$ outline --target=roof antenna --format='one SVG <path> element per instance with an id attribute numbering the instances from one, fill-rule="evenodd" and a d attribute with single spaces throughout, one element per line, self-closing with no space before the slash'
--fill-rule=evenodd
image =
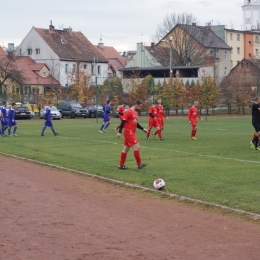
<path id="1" fill-rule="evenodd" d="M 102 43 L 102 35 L 101 33 L 100 39 L 100 43 Z"/>

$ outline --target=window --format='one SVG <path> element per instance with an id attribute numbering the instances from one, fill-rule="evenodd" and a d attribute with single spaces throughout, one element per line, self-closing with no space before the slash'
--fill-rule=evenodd
<path id="1" fill-rule="evenodd" d="M 32 53 L 32 49 L 27 49 L 28 56 L 29 55 L 33 54 Z"/>
<path id="2" fill-rule="evenodd" d="M 233 37 L 231 36 L 233 36 L 231 32 L 230 34 L 230 41 L 231 39 L 231 42 Z"/>
<path id="3" fill-rule="evenodd" d="M 84 69 L 87 69 L 87 64 L 84 64 Z"/>
<path id="4" fill-rule="evenodd" d="M 218 59 L 219 59 L 219 54 L 217 49 L 215 53 L 215 58 Z"/>
<path id="5" fill-rule="evenodd" d="M 237 47 L 237 54 L 240 54 L 240 47 Z"/>
<path id="6" fill-rule="evenodd" d="M 46 72 L 42 72 L 42 77 L 46 77 Z"/>
<path id="7" fill-rule="evenodd" d="M 98 73 L 100 76 L 101 72 L 101 66 L 99 64 L 98 69 Z"/>
<path id="8" fill-rule="evenodd" d="M 259 41 L 259 40 L 258 36 L 255 36 L 255 43 L 258 43 Z"/>
<path id="9" fill-rule="evenodd" d="M 224 55 L 224 60 L 227 60 L 227 52 L 225 50 Z"/>
<path id="10" fill-rule="evenodd" d="M 248 41 L 248 45 L 251 45 L 251 41 Z"/>
<path id="11" fill-rule="evenodd" d="M 237 34 L 237 41 L 240 41 L 240 34 Z"/>
<path id="12" fill-rule="evenodd" d="M 225 67 L 224 70 L 224 76 L 227 76 L 227 67 Z"/>
<path id="13" fill-rule="evenodd" d="M 255 49 L 255 55 L 258 56 L 259 52 L 259 50 L 257 49 Z"/>
<path id="14" fill-rule="evenodd" d="M 40 53 L 40 49 L 38 47 L 36 50 L 36 54 L 39 55 Z"/>
<path id="15" fill-rule="evenodd" d="M 241 61 L 237 61 L 237 64 L 241 63 L 239 62 Z"/>
<path id="16" fill-rule="evenodd" d="M 233 67 L 233 60 L 231 60 L 231 67 Z"/>
<path id="17" fill-rule="evenodd" d="M 28 86 L 26 87 L 25 88 L 25 94 L 28 95 L 30 91 L 30 87 Z"/>
<path id="18" fill-rule="evenodd" d="M 95 72 L 94 74 L 94 69 L 95 65 L 93 63 L 92 65 L 91 72 L 94 76 Z"/>
<path id="19" fill-rule="evenodd" d="M 72 74 L 73 73 L 77 72 L 76 71 L 76 64 L 73 64 Z"/>
<path id="20" fill-rule="evenodd" d="M 68 64 L 65 64 L 65 73 L 68 73 Z"/>
<path id="21" fill-rule="evenodd" d="M 251 56 L 250 52 L 248 55 L 248 58 L 252 57 Z"/>

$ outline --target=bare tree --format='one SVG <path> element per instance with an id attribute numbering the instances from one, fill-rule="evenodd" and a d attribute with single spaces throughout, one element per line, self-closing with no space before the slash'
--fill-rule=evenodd
<path id="1" fill-rule="evenodd" d="M 19 70 L 16 64 L 16 60 L 20 58 L 12 55 L 8 55 L 6 56 L 0 56 L 0 86 L 1 90 L 4 86 L 6 86 L 9 80 L 13 81 L 11 82 L 16 82 L 17 84 L 22 85 L 25 80 L 22 70 Z"/>
<path id="2" fill-rule="evenodd" d="M 157 44 L 161 49 L 162 56 L 164 56 L 166 61 L 168 57 L 168 65 L 172 61 L 172 65 L 178 66 L 199 65 L 212 65 L 214 60 L 214 35 L 208 26 L 198 26 L 197 23 L 198 23 L 197 19 L 191 14 L 186 13 L 178 14 L 174 13 L 166 16 L 162 24 L 159 25 L 156 32 L 154 36 L 154 40 L 157 41 Z"/>

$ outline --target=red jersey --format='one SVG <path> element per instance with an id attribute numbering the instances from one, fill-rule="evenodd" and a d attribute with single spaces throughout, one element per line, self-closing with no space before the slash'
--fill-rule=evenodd
<path id="1" fill-rule="evenodd" d="M 158 115 L 158 119 L 162 119 L 167 117 L 166 116 L 165 114 L 163 105 L 158 105 L 157 108 Z"/>
<path id="2" fill-rule="evenodd" d="M 117 111 L 119 115 L 119 119 L 122 120 L 124 115 L 125 110 L 125 106 L 124 108 L 122 104 L 117 110 Z"/>
<path id="3" fill-rule="evenodd" d="M 137 112 L 136 112 L 131 108 L 124 113 L 123 120 L 125 120 L 126 121 L 124 125 L 124 132 L 125 136 L 126 134 L 131 135 L 135 134 L 137 126 L 138 118 Z"/>
<path id="4" fill-rule="evenodd" d="M 196 108 L 192 106 L 189 110 L 188 115 L 188 117 L 189 121 L 193 121 L 196 120 L 197 116 L 200 120 L 201 119 L 200 114 L 199 116 L 198 112 L 197 108 Z"/>
<path id="5" fill-rule="evenodd" d="M 149 110 L 149 115 L 151 113 L 153 116 L 157 118 L 158 114 L 157 116 L 157 107 L 153 106 L 151 106 Z M 150 118 L 152 118 L 151 116 Z"/>

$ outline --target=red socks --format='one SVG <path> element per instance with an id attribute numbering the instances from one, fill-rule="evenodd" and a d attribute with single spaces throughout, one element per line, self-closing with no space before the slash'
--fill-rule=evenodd
<path id="1" fill-rule="evenodd" d="M 140 165 L 141 164 L 141 160 L 139 150 L 134 150 L 134 156 L 136 160 L 137 165 Z"/>
<path id="2" fill-rule="evenodd" d="M 126 160 L 127 154 L 123 152 L 121 152 L 121 156 L 119 166 L 123 166 Z"/>
<path id="3" fill-rule="evenodd" d="M 191 137 L 195 137 L 196 133 L 196 130 L 192 130 L 191 133 Z"/>

